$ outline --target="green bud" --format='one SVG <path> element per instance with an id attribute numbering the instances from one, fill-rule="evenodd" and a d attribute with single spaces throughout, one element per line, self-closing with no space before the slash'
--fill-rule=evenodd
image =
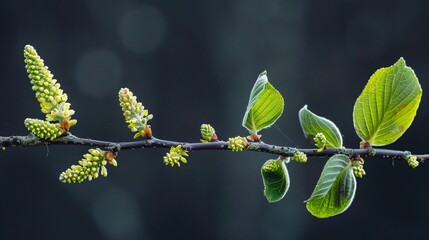
<path id="1" fill-rule="evenodd" d="M 284 160 L 278 159 L 271 159 L 269 160 L 263 164 L 262 168 L 262 172 L 276 172 L 281 168 L 281 164 L 278 163 Z"/>
<path id="2" fill-rule="evenodd" d="M 291 159 L 295 161 L 300 163 L 304 163 L 307 162 L 307 155 L 304 153 L 300 151 L 296 151 L 292 157 Z"/>
<path id="3" fill-rule="evenodd" d="M 90 149 L 88 150 L 91 155 L 95 156 L 99 156 L 101 153 L 99 149 Z"/>
<path id="4" fill-rule="evenodd" d="M 102 176 L 107 177 L 107 170 L 105 166 L 103 166 L 105 165 L 101 166 L 101 175 L 104 175 Z"/>
<path id="5" fill-rule="evenodd" d="M 368 151 L 368 155 L 371 156 L 375 156 L 376 154 L 376 150 L 374 149 L 375 148 L 369 147 Z"/>
<path id="6" fill-rule="evenodd" d="M 202 124 L 201 127 L 201 135 L 202 137 L 201 142 L 212 142 L 217 141 L 217 137 L 215 133 L 215 129 L 209 124 Z"/>
<path id="7" fill-rule="evenodd" d="M 188 155 L 185 150 L 184 151 L 181 147 L 181 145 L 179 145 L 175 147 L 171 147 L 170 152 L 165 155 L 163 159 L 164 159 L 165 166 L 166 165 L 171 165 L 172 168 L 174 165 L 178 165 L 180 168 L 180 163 L 187 163 L 187 161 L 185 157 L 188 156 Z"/>
<path id="8" fill-rule="evenodd" d="M 227 142 L 228 145 L 229 146 L 227 147 L 233 151 L 239 152 L 237 151 L 242 151 L 246 148 L 248 144 L 247 140 L 243 137 L 238 136 L 234 138 L 229 138 Z"/>
<path id="9" fill-rule="evenodd" d="M 355 176 L 355 177 L 362 178 L 363 178 L 364 175 L 366 175 L 366 173 L 363 167 L 363 161 L 358 160 L 354 160 L 353 162 L 352 160 L 352 166 L 353 172 Z"/>
<path id="10" fill-rule="evenodd" d="M 322 133 L 317 133 L 313 139 L 314 143 L 319 149 L 319 151 L 323 151 L 326 147 L 327 140 L 324 134 Z"/>
<path id="11" fill-rule="evenodd" d="M 416 156 L 412 156 L 408 158 L 407 161 L 408 165 L 414 169 L 415 168 L 419 166 L 419 163 Z"/>
<path id="12" fill-rule="evenodd" d="M 415 168 L 419 166 L 419 161 L 418 161 L 416 156 L 413 156 L 411 152 L 407 151 L 405 151 L 403 155 L 403 158 L 407 161 L 408 165 L 414 169 Z"/>
<path id="13" fill-rule="evenodd" d="M 53 140 L 57 138 L 62 135 L 63 131 L 62 130 L 57 124 L 53 124 L 43 120 L 27 118 L 28 119 L 25 119 L 24 123 L 27 129 L 35 135 L 39 137 L 39 138 Z"/>

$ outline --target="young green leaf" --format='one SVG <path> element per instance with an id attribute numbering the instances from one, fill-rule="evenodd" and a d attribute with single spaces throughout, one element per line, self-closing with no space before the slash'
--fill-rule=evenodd
<path id="1" fill-rule="evenodd" d="M 267 75 L 265 71 L 260 74 L 251 92 L 246 112 L 243 119 L 242 126 L 248 129 L 252 134 L 256 135 L 258 131 L 271 126 L 281 115 L 283 111 L 284 105 L 284 101 L 282 96 L 279 91 L 274 88 L 268 81 Z"/>
<path id="2" fill-rule="evenodd" d="M 265 162 L 261 169 L 262 176 L 264 185 L 264 194 L 269 202 L 271 203 L 279 201 L 283 198 L 288 190 L 290 184 L 288 172 L 285 164 L 285 160 L 277 159 L 275 160 L 269 160 Z"/>
<path id="3" fill-rule="evenodd" d="M 340 132 L 336 125 L 331 121 L 323 117 L 318 116 L 307 109 L 307 104 L 299 112 L 299 117 L 300 123 L 304 133 L 305 137 L 311 141 L 312 141 L 316 134 L 321 133 L 326 137 L 326 148 L 338 148 L 342 147 L 342 137 Z"/>
<path id="4" fill-rule="evenodd" d="M 331 157 L 326 163 L 316 186 L 310 198 L 306 202 L 306 207 L 311 214 L 319 218 L 327 218 L 344 212 L 352 203 L 356 190 L 356 180 L 354 176 L 350 159 L 346 155 L 338 154 Z"/>
<path id="5" fill-rule="evenodd" d="M 411 68 L 407 66 L 404 59 L 400 58 L 395 64 L 389 67 L 379 69 L 372 75 L 360 96 L 358 98 L 354 106 L 353 116 L 355 129 L 358 135 L 365 143 L 375 146 L 381 146 L 393 143 L 406 131 L 411 124 L 416 114 L 421 99 L 422 89 L 414 72 Z"/>

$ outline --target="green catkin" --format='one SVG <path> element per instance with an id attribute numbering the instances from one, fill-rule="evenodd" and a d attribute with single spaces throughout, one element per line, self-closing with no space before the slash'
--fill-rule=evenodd
<path id="1" fill-rule="evenodd" d="M 355 176 L 355 177 L 362 178 L 363 178 L 364 175 L 366 175 L 366 173 L 363 167 L 363 163 L 361 161 L 357 160 L 352 162 L 352 169 Z"/>
<path id="2" fill-rule="evenodd" d="M 184 151 L 181 147 L 181 145 L 179 145 L 175 147 L 171 147 L 170 152 L 165 155 L 164 157 L 164 161 L 165 165 L 171 165 L 171 167 L 174 167 L 176 165 L 180 167 L 181 162 L 185 164 L 187 163 L 187 161 L 185 157 L 188 156 L 188 155 L 185 150 Z"/>
<path id="3" fill-rule="evenodd" d="M 319 150 L 323 150 L 326 146 L 327 141 L 326 136 L 322 133 L 317 133 L 313 139 L 314 143 L 319 149 Z"/>
<path id="4" fill-rule="evenodd" d="M 410 156 L 407 160 L 408 165 L 414 169 L 415 168 L 419 166 L 419 163 L 416 156 Z"/>
<path id="5" fill-rule="evenodd" d="M 33 91 L 35 91 L 37 100 L 40 103 L 41 111 L 46 114 L 46 121 L 59 121 L 68 120 L 70 126 L 76 125 L 76 120 L 70 120 L 75 111 L 70 108 L 70 103 L 67 102 L 68 98 L 61 88 L 60 84 L 53 78 L 53 74 L 49 71 L 47 66 L 45 66 L 43 61 L 32 46 L 26 45 L 24 49 L 24 55 L 27 72 L 31 82 Z"/>
<path id="6" fill-rule="evenodd" d="M 239 151 L 243 151 L 247 145 L 247 141 L 242 137 L 238 136 L 234 138 L 229 138 L 227 142 L 228 146 L 228 148 L 232 150 L 237 152 Z"/>
<path id="7" fill-rule="evenodd" d="M 27 118 L 24 122 L 25 127 L 32 133 L 40 138 L 45 139 L 53 140 L 57 138 L 63 134 L 62 130 L 57 124 L 53 124 L 43 120 Z"/>
<path id="8" fill-rule="evenodd" d="M 145 110 L 141 102 L 137 102 L 137 98 L 133 94 L 128 88 L 123 88 L 118 92 L 120 105 L 122 109 L 124 117 L 129 129 L 133 132 L 137 132 L 134 137 L 135 138 L 142 136 L 141 132 L 145 130 L 148 121 L 153 118 L 153 115 L 148 113 L 148 110 Z"/>
<path id="9" fill-rule="evenodd" d="M 263 172 L 277 172 L 280 167 L 281 169 L 281 164 L 278 164 L 282 161 L 278 159 L 271 159 L 269 160 L 263 164 L 262 169 Z"/>
<path id="10" fill-rule="evenodd" d="M 100 174 L 105 177 L 107 176 L 107 170 L 106 165 L 108 163 L 114 166 L 118 166 L 116 160 L 110 158 L 110 160 L 106 158 L 106 151 L 103 151 L 98 148 L 96 149 L 89 149 L 89 154 L 84 154 L 82 160 L 78 161 L 79 165 L 73 165 L 68 169 L 60 174 L 59 180 L 64 183 L 80 183 L 87 179 L 90 181 L 99 177 Z"/>
<path id="11" fill-rule="evenodd" d="M 291 159 L 295 161 L 300 163 L 304 163 L 307 162 L 307 155 L 304 153 L 300 151 L 296 151 L 298 152 L 295 152 Z"/>

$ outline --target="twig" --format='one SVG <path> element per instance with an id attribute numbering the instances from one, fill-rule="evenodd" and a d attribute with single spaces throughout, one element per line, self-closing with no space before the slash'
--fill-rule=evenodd
<path id="1" fill-rule="evenodd" d="M 116 152 L 123 150 L 139 149 L 146 148 L 169 148 L 181 145 L 184 150 L 191 151 L 214 150 L 230 150 L 226 141 L 220 141 L 205 143 L 192 143 L 164 140 L 153 137 L 145 140 L 125 142 L 114 142 L 97 140 L 86 138 L 81 138 L 70 133 L 53 140 L 49 140 L 41 139 L 32 134 L 25 136 L 12 136 L 4 137 L 0 136 L 0 147 L 4 148 L 13 147 L 27 147 L 34 146 L 57 145 L 80 145 L 97 147 Z M 330 148 L 319 152 L 318 149 L 305 149 L 282 146 L 278 146 L 261 142 L 249 142 L 248 147 L 244 150 L 253 151 L 279 155 L 287 157 L 292 156 L 298 151 L 305 153 L 308 157 L 321 157 L 332 156 L 336 154 L 345 154 L 351 157 L 356 156 L 375 156 L 393 159 L 402 159 L 406 151 L 397 150 L 374 148 L 357 149 L 345 148 Z M 429 154 L 419 154 L 415 155 L 419 161 L 423 161 L 429 159 Z"/>

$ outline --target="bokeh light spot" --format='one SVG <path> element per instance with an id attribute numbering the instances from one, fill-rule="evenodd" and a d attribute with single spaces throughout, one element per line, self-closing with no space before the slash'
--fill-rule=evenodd
<path id="1" fill-rule="evenodd" d="M 92 213 L 96 222 L 105 238 L 104 239 L 114 240 L 119 239 L 144 239 L 144 230 L 143 221 L 140 214 L 139 205 L 135 198 L 115 186 L 107 189 L 99 195 L 99 199 L 95 202 Z"/>
<path id="2" fill-rule="evenodd" d="M 166 29 L 166 23 L 165 18 L 161 12 L 155 7 L 148 5 L 141 5 L 141 6 L 130 9 L 124 13 L 121 17 L 119 25 L 119 33 L 120 39 L 125 48 L 137 54 L 144 54 L 149 53 L 159 47 L 165 35 Z"/>
<path id="3" fill-rule="evenodd" d="M 96 50 L 92 50 L 82 55 L 82 56 L 78 61 L 75 73 L 76 81 L 79 88 L 86 95 L 93 97 L 101 97 L 115 93 L 119 87 L 122 71 L 121 62 L 115 53 L 101 49 Z"/>

